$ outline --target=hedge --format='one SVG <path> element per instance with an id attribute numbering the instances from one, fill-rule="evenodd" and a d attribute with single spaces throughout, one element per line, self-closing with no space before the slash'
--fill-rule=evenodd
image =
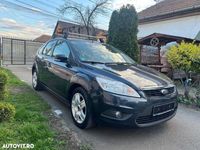
<path id="1" fill-rule="evenodd" d="M 15 114 L 15 107 L 12 105 L 8 103 L 0 103 L 0 122 L 4 121 L 8 121 L 14 118 Z"/>
<path id="2" fill-rule="evenodd" d="M 8 81 L 8 77 L 6 73 L 0 68 L 0 100 L 4 100 L 6 96 L 7 92 L 6 85 Z"/>

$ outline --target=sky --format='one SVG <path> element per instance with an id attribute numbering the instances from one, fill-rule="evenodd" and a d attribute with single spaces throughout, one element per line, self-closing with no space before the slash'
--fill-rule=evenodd
<path id="1" fill-rule="evenodd" d="M 71 15 L 66 14 L 63 16 L 59 13 L 58 8 L 64 5 L 65 1 L 82 5 L 83 7 L 92 6 L 94 0 L 38 0 L 0 0 L 0 36 L 4 36 L 21 38 L 28 39 L 33 39 L 43 34 L 47 34 L 51 35 L 55 26 L 57 21 L 60 20 L 72 22 L 76 23 L 76 19 Z M 133 4 L 138 12 L 142 11 L 142 10 L 155 4 L 155 0 L 112 0 L 112 4 L 108 6 L 108 13 L 105 15 L 100 15 L 96 18 L 95 22 L 96 22 L 95 26 L 99 28 L 107 30 L 108 28 L 110 18 L 112 11 L 118 9 L 124 5 L 129 4 Z"/>

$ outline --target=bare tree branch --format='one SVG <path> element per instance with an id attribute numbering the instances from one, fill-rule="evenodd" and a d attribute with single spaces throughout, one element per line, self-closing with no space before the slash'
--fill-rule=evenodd
<path id="1" fill-rule="evenodd" d="M 82 21 L 83 21 L 85 26 L 87 25 L 86 22 L 86 21 L 81 11 L 81 10 L 76 7 L 72 6 L 66 6 L 68 7 L 63 7 L 65 8 L 61 9 L 61 11 L 64 15 L 64 12 L 68 9 L 72 9 L 77 11 L 81 17 Z"/>
<path id="2" fill-rule="evenodd" d="M 93 15 L 99 7 L 103 6 L 107 1 L 108 0 L 105 0 L 101 2 L 96 4 L 96 5 L 91 11 L 88 17 L 87 24 L 89 24 L 91 17 L 92 15 L 93 17 Z"/>
<path id="3" fill-rule="evenodd" d="M 71 1 L 67 0 L 66 1 L 65 5 L 61 7 L 62 8 L 58 11 L 64 15 L 67 10 L 71 10 L 72 11 L 67 11 L 71 14 L 76 13 L 74 16 L 78 17 L 79 15 L 80 20 L 78 21 L 83 22 L 83 23 L 86 29 L 88 35 L 90 34 L 89 30 L 95 27 L 94 26 L 94 25 L 96 17 L 100 14 L 106 14 L 106 7 L 109 3 L 112 0 L 90 0 L 95 4 L 92 6 L 86 6 L 88 7 L 83 6 L 80 4 L 74 3 L 74 4 L 69 2 Z"/>

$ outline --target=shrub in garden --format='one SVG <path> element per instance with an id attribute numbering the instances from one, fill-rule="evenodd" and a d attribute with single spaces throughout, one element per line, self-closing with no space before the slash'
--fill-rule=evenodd
<path id="1" fill-rule="evenodd" d="M 10 119 L 14 118 L 15 114 L 15 107 L 12 105 L 8 103 L 0 103 L 0 122 L 5 121 L 12 120 Z"/>
<path id="2" fill-rule="evenodd" d="M 188 98 L 189 98 L 189 88 L 188 84 L 190 77 L 190 73 L 200 73 L 200 45 L 198 45 L 194 43 L 189 43 L 181 42 L 181 43 L 175 46 L 172 46 L 167 53 L 167 57 L 168 61 L 174 69 L 176 69 L 184 71 L 186 76 L 186 82 L 182 83 L 184 84 L 185 92 L 185 97 Z"/>
<path id="3" fill-rule="evenodd" d="M 8 81 L 8 77 L 6 73 L 2 70 L 1 69 L 0 67 L 0 100 L 3 100 L 5 97 L 7 93 L 6 86 L 6 85 Z"/>
<path id="4" fill-rule="evenodd" d="M 176 45 L 178 46 L 172 46 L 169 50 L 167 54 L 168 61 L 172 66 L 175 70 L 176 69 L 182 70 L 185 71 L 187 75 L 190 71 L 196 73 L 200 73 L 200 46 L 193 43 L 189 43 L 181 42 L 183 43 Z"/>

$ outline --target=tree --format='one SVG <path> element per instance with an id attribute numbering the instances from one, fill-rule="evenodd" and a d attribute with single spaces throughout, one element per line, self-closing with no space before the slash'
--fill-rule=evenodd
<path id="1" fill-rule="evenodd" d="M 80 4 L 73 2 L 75 3 L 71 3 L 71 0 L 66 0 L 64 6 L 61 6 L 59 10 L 60 12 L 60 13 L 64 15 L 66 13 L 73 15 L 74 15 L 75 19 L 79 21 L 79 23 L 83 25 L 86 29 L 88 35 L 90 35 L 90 29 L 92 29 L 94 28 L 95 20 L 99 14 L 104 14 L 104 16 L 107 12 L 107 7 L 110 3 L 111 0 L 97 0 L 93 1 L 92 0 L 93 4 L 92 6 L 88 6 L 86 7 Z"/>
<path id="2" fill-rule="evenodd" d="M 113 39 L 117 36 L 114 35 L 117 33 L 118 26 L 117 28 L 118 22 L 118 15 L 119 15 L 118 11 L 114 10 L 116 11 L 112 11 L 114 12 L 112 13 L 109 25 L 108 36 L 109 34 L 108 39 L 108 41 L 107 42 L 112 45 L 117 45 L 113 42 L 117 41 Z"/>
<path id="3" fill-rule="evenodd" d="M 108 43 L 122 50 L 128 55 L 136 61 L 138 61 L 138 52 L 139 52 L 137 39 L 138 27 L 138 18 L 137 13 L 133 5 L 129 5 L 129 4 L 125 6 L 124 6 L 118 11 L 114 11 L 112 14 L 111 19 L 109 24 L 108 37 Z"/>

